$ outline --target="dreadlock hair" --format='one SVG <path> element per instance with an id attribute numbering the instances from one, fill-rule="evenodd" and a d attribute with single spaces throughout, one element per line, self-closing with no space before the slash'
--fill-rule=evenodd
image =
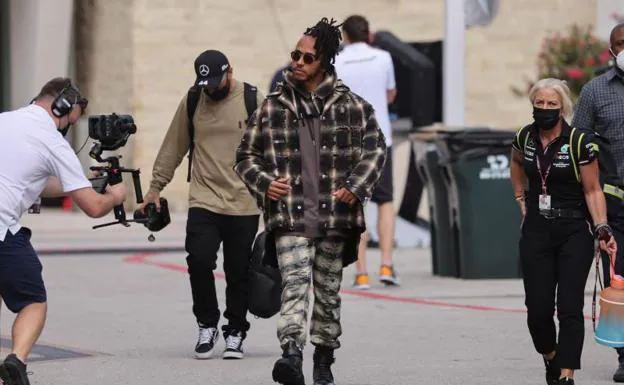
<path id="1" fill-rule="evenodd" d="M 335 25 L 333 24 L 337 22 L 332 17 L 331 21 L 324 17 L 315 25 L 305 30 L 304 35 L 314 37 L 316 38 L 314 49 L 315 47 L 317 57 L 321 57 L 321 65 L 328 73 L 334 73 L 335 71 L 333 64 L 339 49 L 342 36 L 340 28 L 343 24 Z"/>

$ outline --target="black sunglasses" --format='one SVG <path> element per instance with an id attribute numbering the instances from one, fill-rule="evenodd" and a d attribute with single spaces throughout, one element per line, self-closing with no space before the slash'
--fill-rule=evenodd
<path id="1" fill-rule="evenodd" d="M 291 52 L 291 59 L 296 62 L 298 62 L 303 55 L 303 60 L 305 64 L 312 64 L 316 59 L 316 57 L 312 54 L 307 52 L 305 53 L 300 52 L 302 51 L 296 50 Z"/>

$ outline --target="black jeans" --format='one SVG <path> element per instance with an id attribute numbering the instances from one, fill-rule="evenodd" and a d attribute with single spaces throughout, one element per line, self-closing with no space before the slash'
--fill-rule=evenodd
<path id="1" fill-rule="evenodd" d="M 528 212 L 522 228 L 522 233 L 519 243 L 525 293 L 525 302 L 528 312 L 527 319 L 528 327 L 537 353 L 546 354 L 556 350 L 557 363 L 561 368 L 572 369 L 580 369 L 582 351 L 584 339 L 584 289 L 594 256 L 594 243 L 588 222 L 582 219 L 546 219 L 534 212 Z M 555 299 L 560 330 L 558 341 L 554 319 Z"/>
<path id="2" fill-rule="evenodd" d="M 251 249 L 258 229 L 259 215 L 247 216 L 236 216 L 219 214 L 200 208 L 190 208 L 188 212 L 186 243 L 185 248 L 188 253 L 187 262 L 193 301 L 193 312 L 198 323 L 205 327 L 217 327 L 220 317 L 220 312 L 216 293 L 215 280 L 213 272 L 216 268 L 217 252 L 223 242 L 223 265 L 226 282 L 226 309 L 223 315 L 230 322 L 222 327 L 222 331 L 238 330 L 244 332 L 249 330 L 250 325 L 246 318 L 248 306 L 247 301 L 249 270 L 249 263 L 251 255 Z"/>

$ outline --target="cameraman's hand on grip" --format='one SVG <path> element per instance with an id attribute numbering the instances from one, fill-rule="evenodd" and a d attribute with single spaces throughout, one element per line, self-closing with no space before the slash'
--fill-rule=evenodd
<path id="1" fill-rule="evenodd" d="M 117 183 L 119 184 L 111 185 L 107 186 L 105 194 L 110 196 L 113 200 L 115 206 L 121 205 L 125 201 L 126 197 L 126 186 L 122 183 Z"/>

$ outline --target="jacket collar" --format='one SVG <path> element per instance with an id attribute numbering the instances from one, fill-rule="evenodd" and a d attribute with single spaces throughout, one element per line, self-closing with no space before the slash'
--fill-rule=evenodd
<path id="1" fill-rule="evenodd" d="M 605 73 L 606 76 L 608 81 L 612 81 L 613 79 L 618 78 L 623 81 L 624 81 L 624 71 L 623 71 L 618 67 L 614 65 Z"/>
<path id="2" fill-rule="evenodd" d="M 283 73 L 284 81 L 281 92 L 277 99 L 279 101 L 298 116 L 303 113 L 310 114 L 310 105 L 315 98 L 322 100 L 322 111 L 318 112 L 323 113 L 345 93 L 349 90 L 334 74 L 327 74 L 323 80 L 312 93 L 310 92 L 297 82 L 293 81 L 291 72 L 285 69 Z M 304 111 L 300 111 L 299 104 L 303 105 Z M 297 103 L 298 98 L 305 103 Z"/>

